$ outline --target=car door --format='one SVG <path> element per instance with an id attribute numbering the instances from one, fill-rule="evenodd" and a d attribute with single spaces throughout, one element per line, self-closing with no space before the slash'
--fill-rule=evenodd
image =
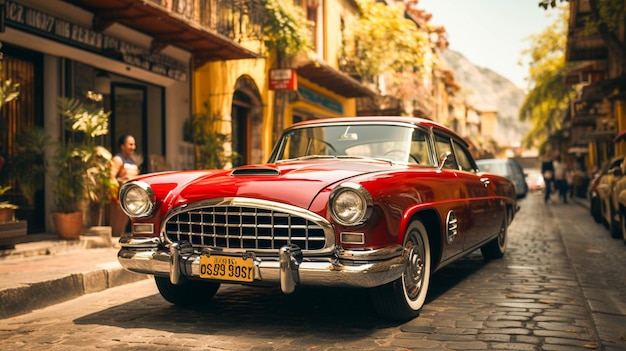
<path id="1" fill-rule="evenodd" d="M 498 211 L 496 209 L 497 205 L 490 189 L 494 185 L 485 177 L 481 177 L 478 173 L 478 168 L 469 151 L 459 140 L 453 140 L 454 149 L 458 165 L 465 181 L 467 192 L 469 211 L 474 223 L 473 227 L 469 235 L 465 238 L 464 249 L 475 246 L 497 231 L 499 227 Z"/>
<path id="2" fill-rule="evenodd" d="M 458 141 L 454 142 L 451 136 L 435 134 L 435 142 L 438 155 L 442 155 L 447 152 L 452 153 L 445 161 L 442 171 L 454 173 L 454 186 L 457 187 L 458 200 L 452 201 L 447 209 L 446 227 L 450 225 L 448 218 L 452 214 L 456 218 L 457 226 L 456 236 L 451 237 L 448 230 L 446 239 L 447 245 L 442 258 L 446 259 L 462 251 L 473 243 L 477 242 L 476 238 L 481 236 L 481 232 L 487 224 L 485 222 L 490 213 L 489 192 L 485 185 L 477 175 L 475 166 L 469 153 Z"/>

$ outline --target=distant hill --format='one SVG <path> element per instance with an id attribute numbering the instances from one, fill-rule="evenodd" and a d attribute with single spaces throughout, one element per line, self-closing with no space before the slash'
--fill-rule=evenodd
<path id="1" fill-rule="evenodd" d="M 529 128 L 529 122 L 520 122 L 518 118 L 518 112 L 524 100 L 525 93 L 506 78 L 489 69 L 477 66 L 472 63 L 460 53 L 449 49 L 443 52 L 440 57 L 447 67 L 454 72 L 456 81 L 462 86 L 462 93 L 468 102 L 479 110 L 498 110 L 498 123 L 497 134 L 492 137 L 502 146 L 519 146 L 521 140 Z"/>

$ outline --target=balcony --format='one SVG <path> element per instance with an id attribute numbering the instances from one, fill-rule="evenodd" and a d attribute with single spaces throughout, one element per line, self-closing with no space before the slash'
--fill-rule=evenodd
<path id="1" fill-rule="evenodd" d="M 258 1 L 254 0 L 250 1 L 242 0 L 151 0 L 149 1 L 180 17 L 191 23 L 196 23 L 203 27 L 214 31 L 239 43 L 250 40 L 262 40 L 262 27 L 264 19 L 264 10 L 262 4 Z"/>
<path id="2" fill-rule="evenodd" d="M 67 0 L 71 3 L 93 13 L 93 30 L 103 31 L 115 22 L 154 37 L 150 48 L 157 53 L 169 44 L 191 52 L 194 58 L 194 63 L 196 68 L 207 62 L 233 59 L 254 58 L 260 56 L 241 45 L 241 43 L 262 40 L 262 26 L 265 13 L 262 6 L 258 1 L 232 0 L 149 0 L 145 1 L 135 0 Z"/>

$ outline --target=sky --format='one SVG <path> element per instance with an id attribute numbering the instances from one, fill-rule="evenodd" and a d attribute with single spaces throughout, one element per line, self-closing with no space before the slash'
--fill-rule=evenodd
<path id="1" fill-rule="evenodd" d="M 555 10 L 547 11 L 538 6 L 539 0 L 419 0 L 418 7 L 423 9 L 432 14 L 431 24 L 445 26 L 449 43 L 449 48 L 462 54 L 471 62 L 478 66 L 490 69 L 512 81 L 515 85 L 523 89 L 527 87 L 525 79 L 528 75 L 528 66 L 518 64 L 523 60 L 522 51 L 532 45 L 527 38 L 532 35 L 541 33 L 549 24 L 553 22 L 556 15 Z"/>

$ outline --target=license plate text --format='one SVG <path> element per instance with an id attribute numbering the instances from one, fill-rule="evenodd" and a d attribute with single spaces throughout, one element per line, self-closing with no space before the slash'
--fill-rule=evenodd
<path id="1" fill-rule="evenodd" d="M 252 282 L 254 278 L 254 265 L 252 259 L 245 259 L 241 257 L 213 256 L 202 256 L 200 259 L 200 277 L 203 278 L 245 282 Z"/>

